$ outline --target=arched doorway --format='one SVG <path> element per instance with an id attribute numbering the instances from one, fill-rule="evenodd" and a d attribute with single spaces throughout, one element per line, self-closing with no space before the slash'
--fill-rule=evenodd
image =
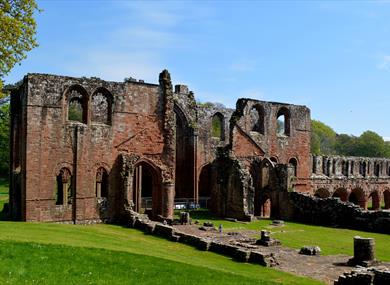
<path id="1" fill-rule="evenodd" d="M 380 195 L 378 191 L 376 190 L 370 193 L 368 200 L 368 209 L 373 210 L 379 210 L 380 208 Z"/>
<path id="2" fill-rule="evenodd" d="M 194 187 L 194 166 L 195 168 L 194 159 L 194 142 L 193 129 L 189 126 L 188 121 L 184 113 L 179 107 L 175 105 L 174 110 L 175 114 L 176 128 L 176 156 L 175 179 L 175 198 L 195 198 Z"/>
<path id="3" fill-rule="evenodd" d="M 210 203 L 212 186 L 212 169 L 211 164 L 204 165 L 200 173 L 199 180 L 198 190 L 199 192 L 199 197 L 198 201 L 201 208 L 208 208 L 210 207 Z"/>
<path id="4" fill-rule="evenodd" d="M 352 190 L 348 198 L 348 201 L 363 208 L 363 209 L 367 209 L 367 202 L 365 198 L 363 190 L 359 188 L 355 188 L 357 189 Z"/>
<path id="5" fill-rule="evenodd" d="M 344 188 L 339 188 L 333 193 L 332 197 L 338 198 L 342 201 L 344 202 L 348 201 L 348 191 Z"/>
<path id="6" fill-rule="evenodd" d="M 261 163 L 259 170 L 259 175 L 254 175 L 255 179 L 254 184 L 257 189 L 255 192 L 255 205 L 254 209 L 255 215 L 264 218 L 271 218 L 271 212 L 272 202 L 269 193 L 271 190 L 270 179 L 271 171 L 273 167 L 273 163 L 268 159 L 264 159 Z"/>
<path id="7" fill-rule="evenodd" d="M 133 180 L 133 195 L 134 211 L 141 213 L 145 213 L 153 216 L 158 215 L 161 211 L 162 204 L 161 203 L 160 176 L 157 170 L 153 166 L 146 162 L 142 161 L 136 165 L 134 169 Z"/>
<path id="8" fill-rule="evenodd" d="M 321 188 L 317 190 L 316 191 L 314 195 L 315 197 L 320 198 L 327 198 L 331 196 L 331 195 L 328 189 L 322 188 Z"/>

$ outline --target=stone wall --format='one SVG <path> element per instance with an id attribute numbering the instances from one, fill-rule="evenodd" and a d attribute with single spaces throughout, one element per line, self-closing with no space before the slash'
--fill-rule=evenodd
<path id="1" fill-rule="evenodd" d="M 282 194 L 280 209 L 281 218 L 306 223 L 329 226 L 337 226 L 346 228 L 384 233 L 390 234 L 390 211 L 367 211 L 358 206 L 348 202 L 343 202 L 336 198 L 317 198 L 306 194 L 295 192 L 288 192 L 286 193 Z"/>

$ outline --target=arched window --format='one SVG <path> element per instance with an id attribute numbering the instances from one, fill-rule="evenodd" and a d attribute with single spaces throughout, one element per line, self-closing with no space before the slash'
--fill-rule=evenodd
<path id="1" fill-rule="evenodd" d="M 288 109 L 284 107 L 283 107 L 278 111 L 277 116 L 277 127 L 276 131 L 278 136 L 289 136 L 290 134 L 290 113 Z"/>
<path id="2" fill-rule="evenodd" d="M 211 135 L 213 137 L 219 138 L 222 141 L 224 141 L 224 116 L 220 113 L 215 113 L 212 118 Z"/>
<path id="3" fill-rule="evenodd" d="M 264 110 L 262 106 L 258 104 L 254 106 L 253 106 L 250 112 L 251 130 L 252 131 L 257 132 L 261 134 L 264 134 Z"/>
<path id="4" fill-rule="evenodd" d="M 297 177 L 297 159 L 295 158 L 291 158 L 289 161 L 289 171 L 291 171 L 291 176 L 293 176 Z"/>
<path id="5" fill-rule="evenodd" d="M 64 205 L 71 204 L 72 202 L 72 183 L 71 174 L 70 170 L 66 168 L 62 168 L 56 178 L 56 186 L 55 197 L 56 205 Z"/>
<path id="6" fill-rule="evenodd" d="M 91 113 L 92 111 L 92 121 L 98 123 L 106 124 L 109 125 L 111 124 L 112 110 L 112 103 L 113 99 L 111 93 L 107 90 L 104 88 L 98 88 L 100 89 L 96 90 L 92 96 Z"/>
<path id="7" fill-rule="evenodd" d="M 87 124 L 88 119 L 88 95 L 86 91 L 81 86 L 75 85 L 68 89 L 66 96 L 67 108 L 67 119 L 71 121 L 76 121 Z"/>
<path id="8" fill-rule="evenodd" d="M 97 170 L 96 177 L 96 197 L 99 198 L 107 198 L 108 196 L 108 174 L 106 170 L 102 167 L 101 167 Z"/>

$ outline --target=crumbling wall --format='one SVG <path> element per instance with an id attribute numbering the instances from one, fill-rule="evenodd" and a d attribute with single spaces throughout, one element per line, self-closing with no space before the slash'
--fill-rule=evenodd
<path id="1" fill-rule="evenodd" d="M 319 225 L 332 226 L 337 226 L 346 228 L 384 233 L 390 234 L 390 212 L 384 211 L 366 211 L 358 206 L 348 202 L 342 202 L 337 198 L 325 198 L 325 199 L 313 197 L 307 194 L 295 192 L 287 192 L 283 198 L 283 206 L 281 206 L 281 218 L 284 219 Z"/>

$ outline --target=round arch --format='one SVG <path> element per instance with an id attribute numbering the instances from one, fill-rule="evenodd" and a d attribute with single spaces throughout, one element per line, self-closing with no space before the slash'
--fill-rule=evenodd
<path id="1" fill-rule="evenodd" d="M 333 197 L 338 198 L 342 201 L 344 202 L 348 201 L 348 194 L 349 194 L 347 190 L 348 189 L 343 188 L 339 188 L 335 190 L 332 196 Z"/>
<path id="2" fill-rule="evenodd" d="M 325 188 L 320 188 L 316 190 L 314 196 L 318 198 L 327 198 L 331 196 L 331 194 L 329 190 Z"/>

